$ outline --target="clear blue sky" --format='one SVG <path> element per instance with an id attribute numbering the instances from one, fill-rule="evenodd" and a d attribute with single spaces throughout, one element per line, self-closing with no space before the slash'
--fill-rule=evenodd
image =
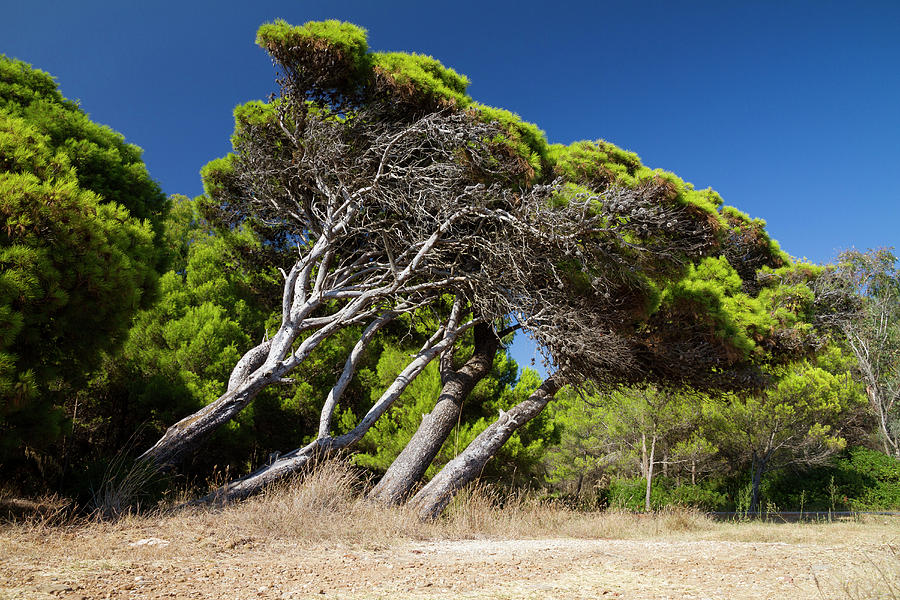
<path id="1" fill-rule="evenodd" d="M 840 249 L 898 245 L 900 218 L 900 1 L 840 2 L 805 0 L 737 3 L 716 1 L 616 2 L 517 1 L 499 2 L 356 1 L 128 2 L 9 0 L 0 11 L 0 50 L 55 75 L 65 96 L 78 100 L 95 121 L 107 124 L 144 149 L 148 168 L 167 193 L 200 194 L 199 167 L 229 150 L 233 105 L 274 92 L 273 69 L 264 52 L 253 44 L 257 26 L 280 17 L 295 24 L 333 17 L 367 27 L 372 50 L 413 51 L 431 55 L 472 79 L 470 94 L 481 102 L 509 109 L 544 128 L 551 143 L 602 138 L 639 154 L 646 165 L 668 169 L 701 188 L 712 186 L 733 206 L 768 221 L 770 232 L 790 254 L 819 262 L 831 260 Z M 532 350 L 517 342 L 514 354 L 524 363 Z"/>

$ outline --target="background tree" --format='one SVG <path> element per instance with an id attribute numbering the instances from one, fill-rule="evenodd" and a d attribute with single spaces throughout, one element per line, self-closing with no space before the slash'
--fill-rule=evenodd
<path id="1" fill-rule="evenodd" d="M 121 135 L 92 122 L 76 104 L 62 97 L 52 77 L 24 63 L 0 56 L 0 332 L 0 453 L 8 467 L 22 458 L 24 446 L 37 450 L 56 439 L 65 427 L 63 400 L 99 363 L 101 352 L 119 344 L 133 314 L 153 300 L 161 255 L 154 244 L 167 203 L 157 184 L 150 179 L 140 158 L 141 149 L 126 143 Z"/>
<path id="2" fill-rule="evenodd" d="M 846 441 L 841 434 L 847 419 L 865 400 L 849 373 L 852 362 L 833 346 L 812 359 L 770 368 L 774 381 L 769 387 L 755 394 L 734 394 L 721 397 L 718 403 L 706 403 L 706 418 L 712 422 L 711 430 L 717 434 L 716 441 L 723 452 L 749 466 L 751 474 L 750 512 L 758 512 L 760 483 L 764 474 L 771 470 L 790 465 L 821 465 L 827 457 L 845 447 Z"/>
<path id="3" fill-rule="evenodd" d="M 560 440 L 558 444 L 550 447 L 544 457 L 548 481 L 555 486 L 563 486 L 577 505 L 585 489 L 594 486 L 621 458 L 621 453 L 609 431 L 605 416 L 605 407 L 586 395 L 578 393 L 570 387 L 558 393 L 549 410 L 552 421 L 560 428 Z"/>
<path id="4" fill-rule="evenodd" d="M 164 244 L 169 255 L 170 270 L 160 277 L 159 294 L 154 305 L 137 313 L 122 346 L 105 354 L 101 365 L 89 382 L 70 399 L 74 409 L 73 431 L 64 449 L 73 466 L 87 464 L 158 436 L 168 422 L 187 411 L 196 410 L 217 397 L 220 386 L 226 384 L 232 368 L 240 355 L 238 349 L 251 345 L 251 337 L 262 340 L 267 321 L 277 301 L 278 272 L 273 269 L 269 272 L 243 268 L 247 251 L 262 245 L 248 230 L 216 231 L 199 214 L 197 202 L 175 195 L 171 211 L 164 223 Z M 217 462 L 220 468 L 242 464 L 253 445 L 255 417 L 249 414 L 246 421 L 236 424 L 219 442 Z M 279 415 L 282 421 L 298 420 L 296 415 Z"/>
<path id="5" fill-rule="evenodd" d="M 888 248 L 864 252 L 853 250 L 842 253 L 838 258 L 836 285 L 848 287 L 862 297 L 858 309 L 839 321 L 839 327 L 857 362 L 857 369 L 878 424 L 878 432 L 884 452 L 900 459 L 900 271 L 897 267 L 897 258 Z"/>
<path id="6" fill-rule="evenodd" d="M 608 439 L 616 445 L 622 458 L 630 458 L 639 464 L 640 472 L 645 482 L 644 511 L 650 511 L 653 479 L 657 473 L 656 465 L 661 463 L 665 452 L 672 452 L 678 443 L 686 441 L 693 426 L 699 425 L 697 417 L 699 404 L 696 398 L 682 391 L 660 390 L 649 388 L 631 388 L 614 393 L 605 398 L 599 398 L 604 414 L 600 415 L 605 422 Z"/>

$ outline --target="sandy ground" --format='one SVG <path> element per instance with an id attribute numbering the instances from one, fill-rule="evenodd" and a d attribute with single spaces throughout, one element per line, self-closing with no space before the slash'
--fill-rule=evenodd
<path id="1" fill-rule="evenodd" d="M 873 598 L 884 594 L 867 590 L 899 575 L 900 519 L 855 528 L 845 536 L 837 525 L 808 525 L 799 527 L 833 527 L 826 535 L 796 535 L 796 528 L 785 538 L 813 539 L 809 542 L 747 541 L 701 538 L 773 538 L 776 534 L 718 530 L 686 534 L 687 539 L 614 540 L 556 539 L 511 540 L 493 539 L 419 541 L 399 540 L 389 545 L 305 542 L 215 536 L 215 532 L 164 532 L 169 539 L 155 537 L 149 528 L 127 528 L 111 532 L 86 529 L 29 531 L 0 529 L 0 599 L 43 600 L 55 598 L 108 599 L 206 598 L 210 599 L 395 598 L 547 599 L 630 598 L 730 599 Z"/>

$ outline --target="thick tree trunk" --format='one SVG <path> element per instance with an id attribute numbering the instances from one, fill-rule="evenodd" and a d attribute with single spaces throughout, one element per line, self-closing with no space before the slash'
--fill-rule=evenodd
<path id="1" fill-rule="evenodd" d="M 584 478 L 585 476 L 583 470 L 579 475 L 577 482 L 575 491 L 574 496 L 574 500 L 576 505 L 580 497 L 580 494 L 582 490 Z"/>
<path id="2" fill-rule="evenodd" d="M 280 380 L 280 375 L 270 371 L 257 375 L 245 380 L 202 409 L 168 428 L 164 435 L 157 441 L 155 445 L 141 455 L 139 459 L 147 461 L 161 469 L 167 469 L 177 464 L 197 449 L 211 433 L 230 420 L 252 401 L 261 390 L 274 381 Z"/>
<path id="3" fill-rule="evenodd" d="M 500 417 L 474 440 L 462 453 L 451 461 L 427 484 L 407 503 L 424 520 L 436 518 L 460 489 L 479 476 L 489 459 L 493 457 L 514 432 L 541 412 L 555 395 L 561 385 L 555 377 L 551 376 L 524 401 L 517 405 L 508 412 L 501 412 Z"/>
<path id="4" fill-rule="evenodd" d="M 382 478 L 369 494 L 370 499 L 387 504 L 399 504 L 405 501 L 424 474 L 459 421 L 462 403 L 478 382 L 490 372 L 499 344 L 499 340 L 491 325 L 479 324 L 474 327 L 474 351 L 472 356 L 459 370 L 453 370 L 451 365 L 446 369 L 442 366 L 444 384 L 437 402 L 431 413 L 423 416 L 422 422 L 410 441 L 390 466 Z"/>

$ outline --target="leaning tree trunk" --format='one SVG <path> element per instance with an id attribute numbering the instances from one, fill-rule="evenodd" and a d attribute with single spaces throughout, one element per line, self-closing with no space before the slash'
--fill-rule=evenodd
<path id="1" fill-rule="evenodd" d="M 458 370 L 453 370 L 450 356 L 446 358 L 447 365 L 441 365 L 444 384 L 437 402 L 431 413 L 423 416 L 421 424 L 410 441 L 390 466 L 382 478 L 369 494 L 369 498 L 387 504 L 399 504 L 405 501 L 424 474 L 459 421 L 462 403 L 478 382 L 490 372 L 499 344 L 499 338 L 490 325 L 481 323 L 474 327 L 474 349 L 472 357 Z"/>
<path id="2" fill-rule="evenodd" d="M 344 371 L 331 391 L 321 412 L 320 433 L 316 440 L 284 455 L 244 477 L 225 485 L 196 502 L 201 503 L 226 502 L 245 498 L 261 490 L 274 482 L 313 466 L 321 458 L 353 447 L 391 406 L 407 387 L 425 368 L 433 359 L 452 347 L 459 335 L 476 325 L 477 321 L 458 324 L 461 302 L 457 301 L 446 324 L 438 329 L 411 361 L 397 376 L 357 425 L 349 432 L 336 436 L 329 435 L 330 425 L 337 403 L 356 369 L 363 350 L 368 344 L 377 329 L 393 318 L 393 313 L 387 313 L 381 318 L 370 324 L 346 360 Z"/>
<path id="3" fill-rule="evenodd" d="M 462 453 L 451 461 L 409 501 L 408 505 L 424 520 L 436 518 L 460 489 L 478 477 L 486 464 L 512 435 L 517 430 L 541 412 L 558 391 L 560 385 L 556 376 L 551 376 L 525 400 L 506 412 L 501 412 L 500 417 L 474 440 Z"/>
<path id="4" fill-rule="evenodd" d="M 226 392 L 216 400 L 195 413 L 168 428 L 164 435 L 149 449 L 139 457 L 157 467 L 163 469 L 173 466 L 192 453 L 205 441 L 210 434 L 229 421 L 253 400 L 260 391 L 273 382 L 281 379 L 281 373 L 272 370 L 249 377 L 250 373 L 258 369 L 268 356 L 271 341 L 267 341 L 247 352 L 235 367 Z"/>

